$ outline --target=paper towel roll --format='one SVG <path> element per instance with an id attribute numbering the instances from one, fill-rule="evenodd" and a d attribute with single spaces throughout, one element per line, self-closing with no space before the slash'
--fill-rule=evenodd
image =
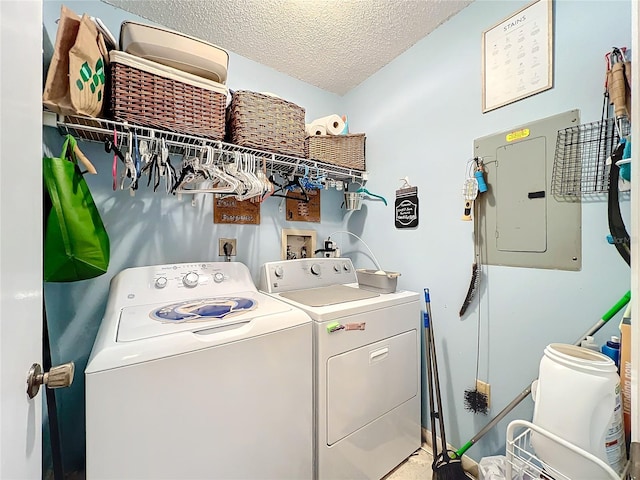
<path id="1" fill-rule="evenodd" d="M 312 124 L 306 124 L 305 127 L 306 132 L 308 136 L 321 135 L 325 135 L 327 134 L 326 127 L 322 124 L 310 123 Z"/>
<path id="2" fill-rule="evenodd" d="M 313 121 L 312 124 L 320 124 L 325 126 L 327 134 L 332 135 L 338 135 L 342 134 L 345 125 L 344 122 L 340 116 L 334 114 L 328 116 L 319 118 Z"/>

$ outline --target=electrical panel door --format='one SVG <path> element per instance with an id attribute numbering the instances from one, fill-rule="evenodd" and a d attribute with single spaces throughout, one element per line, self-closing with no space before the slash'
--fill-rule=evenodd
<path id="1" fill-rule="evenodd" d="M 566 270 L 581 270 L 581 198 L 577 196 L 560 196 L 551 194 L 551 184 L 558 131 L 574 126 L 579 125 L 579 110 L 572 110 L 502 132 L 474 140 L 475 156 L 482 158 L 488 191 L 478 194 L 476 201 L 476 234 L 481 264 Z"/>
<path id="2" fill-rule="evenodd" d="M 546 140 L 543 136 L 517 143 L 499 147 L 496 152 L 496 246 L 499 251 L 528 252 L 545 252 L 547 247 L 546 196 Z"/>

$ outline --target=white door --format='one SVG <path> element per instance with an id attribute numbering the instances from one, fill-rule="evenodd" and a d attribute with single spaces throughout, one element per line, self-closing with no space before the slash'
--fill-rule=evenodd
<path id="1" fill-rule="evenodd" d="M 29 401 L 26 391 L 27 373 L 33 362 L 41 363 L 42 349 L 42 267 L 42 196 L 41 160 L 42 156 L 42 0 L 0 0 L 0 299 L 0 479 L 41 479 L 41 416 L 42 394 Z"/>

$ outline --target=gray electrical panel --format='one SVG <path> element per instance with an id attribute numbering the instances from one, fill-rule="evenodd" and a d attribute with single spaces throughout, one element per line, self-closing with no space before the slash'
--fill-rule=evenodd
<path id="1" fill-rule="evenodd" d="M 560 197 L 551 194 L 551 183 L 557 135 L 558 131 L 579 124 L 579 110 L 573 110 L 499 133 L 474 140 L 475 155 L 482 158 L 485 168 L 485 178 L 488 188 L 486 192 L 478 194 L 476 213 L 476 232 L 481 264 L 568 270 L 581 270 L 581 202 L 579 196 Z"/>

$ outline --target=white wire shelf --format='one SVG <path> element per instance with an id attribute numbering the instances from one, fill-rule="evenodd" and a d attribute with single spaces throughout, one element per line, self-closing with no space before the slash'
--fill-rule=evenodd
<path id="1" fill-rule="evenodd" d="M 105 119 L 74 116 L 60 117 L 50 112 L 44 112 L 45 119 L 43 124 L 57 127 L 62 134 L 69 134 L 80 140 L 102 143 L 113 138 L 114 129 L 117 133 L 119 139 L 123 139 L 125 146 L 128 133 L 135 133 L 139 141 L 163 138 L 171 153 L 180 154 L 202 147 L 210 146 L 219 151 L 227 153 L 237 152 L 252 154 L 266 162 L 268 171 L 284 175 L 299 173 L 307 169 L 315 174 L 320 173 L 331 179 L 348 183 L 357 183 L 362 185 L 367 179 L 367 172 L 325 163 L 312 159 L 299 158 L 240 146 L 210 139 L 136 125 Z M 51 115 L 56 118 L 53 121 Z"/>
<path id="2" fill-rule="evenodd" d="M 580 470 L 589 472 L 589 479 L 608 480 L 621 480 L 621 476 L 616 473 L 610 466 L 592 454 L 578 447 L 550 432 L 532 423 L 522 420 L 514 420 L 507 426 L 506 443 L 506 479 L 531 480 L 535 479 L 554 480 L 585 480 L 581 478 L 571 478 L 566 471 L 562 471 L 558 466 L 554 467 L 537 456 L 532 443 L 532 436 L 538 435 L 541 442 L 545 442 L 548 449 L 552 449 L 554 453 L 554 458 L 562 458 L 564 464 L 580 465 Z"/>

